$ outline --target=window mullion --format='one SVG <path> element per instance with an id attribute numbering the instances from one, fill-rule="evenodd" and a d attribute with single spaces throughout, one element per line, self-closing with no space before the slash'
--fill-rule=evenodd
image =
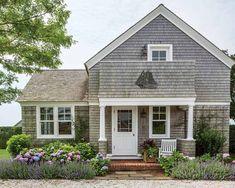
<path id="1" fill-rule="evenodd" d="M 59 129 L 58 122 L 58 107 L 54 107 L 53 113 L 54 117 L 54 133 L 55 137 L 58 137 L 59 133 L 58 127 Z"/>

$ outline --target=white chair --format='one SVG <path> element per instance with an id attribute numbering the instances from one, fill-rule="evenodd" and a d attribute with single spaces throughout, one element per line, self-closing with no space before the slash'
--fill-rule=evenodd
<path id="1" fill-rule="evenodd" d="M 172 155 L 173 151 L 176 150 L 176 139 L 162 139 L 161 142 L 161 147 L 159 149 L 159 158 L 162 156 L 167 156 Z"/>

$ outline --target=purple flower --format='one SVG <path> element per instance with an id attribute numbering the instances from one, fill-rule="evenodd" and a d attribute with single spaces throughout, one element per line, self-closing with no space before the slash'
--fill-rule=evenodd
<path id="1" fill-rule="evenodd" d="M 68 152 L 68 156 L 71 157 L 74 155 L 70 152 L 69 154 Z"/>
<path id="2" fill-rule="evenodd" d="M 50 165 L 54 163 L 51 161 L 46 162 Z"/>
<path id="3" fill-rule="evenodd" d="M 21 158 L 20 156 L 19 161 L 24 162 L 24 158 L 22 156 Z"/>
<path id="4" fill-rule="evenodd" d="M 31 158 L 31 156 L 28 152 L 24 154 L 24 157 L 29 158 Z"/>
<path id="5" fill-rule="evenodd" d="M 23 157 L 21 156 L 23 155 L 17 155 L 15 159 L 18 160 Z"/>
<path id="6" fill-rule="evenodd" d="M 53 153 L 52 152 L 51 157 L 56 157 L 56 155 L 57 154 Z"/>
<path id="7" fill-rule="evenodd" d="M 23 159 L 26 163 L 29 159 L 27 158 L 23 158 Z"/>
<path id="8" fill-rule="evenodd" d="M 28 162 L 33 163 L 33 159 L 32 158 L 28 160 L 30 161 Z"/>

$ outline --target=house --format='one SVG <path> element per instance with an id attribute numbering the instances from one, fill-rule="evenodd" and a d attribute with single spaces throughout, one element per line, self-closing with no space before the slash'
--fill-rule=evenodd
<path id="1" fill-rule="evenodd" d="M 159 145 L 162 138 L 177 138 L 177 149 L 186 155 L 191 157 L 195 156 L 195 141 L 193 137 L 193 128 L 202 115 L 210 117 L 210 126 L 221 131 L 228 138 L 223 151 L 228 153 L 229 121 L 230 95 L 230 70 L 234 62 L 212 43 L 161 4 L 146 16 L 105 47 L 85 63 L 86 70 L 48 70 L 32 76 L 18 100 L 22 108 L 22 124 L 23 132 L 32 135 L 35 144 L 40 144 L 59 139 L 74 139 L 75 135 L 74 121 L 79 127 L 84 126 L 78 121 L 83 120 L 87 125 L 85 137 L 101 151 L 111 157 L 135 158 L 140 156 L 140 146 L 146 138 L 154 138 Z"/>

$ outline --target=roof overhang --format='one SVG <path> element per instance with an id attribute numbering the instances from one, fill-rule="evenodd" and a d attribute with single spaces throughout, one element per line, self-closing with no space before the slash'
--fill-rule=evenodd
<path id="1" fill-rule="evenodd" d="M 85 65 L 86 69 L 88 70 L 110 53 L 116 48 L 141 29 L 150 22 L 161 14 L 163 16 L 176 26 L 189 36 L 212 54 L 227 66 L 230 68 L 234 65 L 235 62 L 217 47 L 211 42 L 194 29 L 168 9 L 162 4 L 159 5 L 159 6 L 134 25 L 114 40 L 106 46 L 95 55 L 86 62 Z"/>

